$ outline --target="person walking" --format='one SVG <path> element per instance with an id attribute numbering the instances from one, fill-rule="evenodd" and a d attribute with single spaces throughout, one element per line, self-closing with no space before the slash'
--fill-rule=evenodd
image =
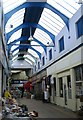
<path id="1" fill-rule="evenodd" d="M 24 92 L 24 87 L 23 85 L 22 90 L 21 98 L 23 98 Z"/>

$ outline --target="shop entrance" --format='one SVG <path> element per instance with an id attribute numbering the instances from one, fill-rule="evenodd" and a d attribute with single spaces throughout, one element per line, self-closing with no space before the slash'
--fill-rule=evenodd
<path id="1" fill-rule="evenodd" d="M 65 105 L 67 105 L 67 93 L 66 84 L 64 84 L 64 97 Z"/>
<path id="2" fill-rule="evenodd" d="M 64 89 L 64 101 L 66 107 L 68 103 L 68 99 L 72 99 L 72 94 L 71 83 L 71 79 L 70 75 L 66 76 L 65 78 L 64 87 L 63 85 Z"/>

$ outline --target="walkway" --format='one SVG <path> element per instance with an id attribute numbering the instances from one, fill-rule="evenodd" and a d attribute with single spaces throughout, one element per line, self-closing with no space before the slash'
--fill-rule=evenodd
<path id="1" fill-rule="evenodd" d="M 19 100 L 19 104 L 24 104 L 28 106 L 28 108 L 29 112 L 34 110 L 38 112 L 39 116 L 39 118 L 77 118 L 77 117 L 76 113 L 73 112 L 65 108 L 60 107 L 56 105 L 49 103 L 43 103 L 42 101 L 38 100 L 30 99 L 22 98 L 20 99 Z"/>

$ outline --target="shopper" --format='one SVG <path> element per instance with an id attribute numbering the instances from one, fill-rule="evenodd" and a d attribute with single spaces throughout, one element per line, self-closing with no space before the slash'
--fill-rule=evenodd
<path id="1" fill-rule="evenodd" d="M 24 92 L 24 87 L 22 87 L 22 91 L 21 98 L 23 98 Z"/>
<path id="2" fill-rule="evenodd" d="M 11 98 L 12 98 L 12 96 L 8 90 L 5 90 L 4 96 L 6 99 Z"/>
<path id="3" fill-rule="evenodd" d="M 47 102 L 48 100 L 48 93 L 47 88 L 44 92 L 44 102 Z"/>

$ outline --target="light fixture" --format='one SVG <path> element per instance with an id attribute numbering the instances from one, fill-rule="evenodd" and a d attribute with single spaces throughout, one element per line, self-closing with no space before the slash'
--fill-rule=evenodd
<path id="1" fill-rule="evenodd" d="M 29 36 L 28 41 L 33 41 L 34 39 L 32 36 L 32 31 L 30 26 L 30 38 Z"/>

